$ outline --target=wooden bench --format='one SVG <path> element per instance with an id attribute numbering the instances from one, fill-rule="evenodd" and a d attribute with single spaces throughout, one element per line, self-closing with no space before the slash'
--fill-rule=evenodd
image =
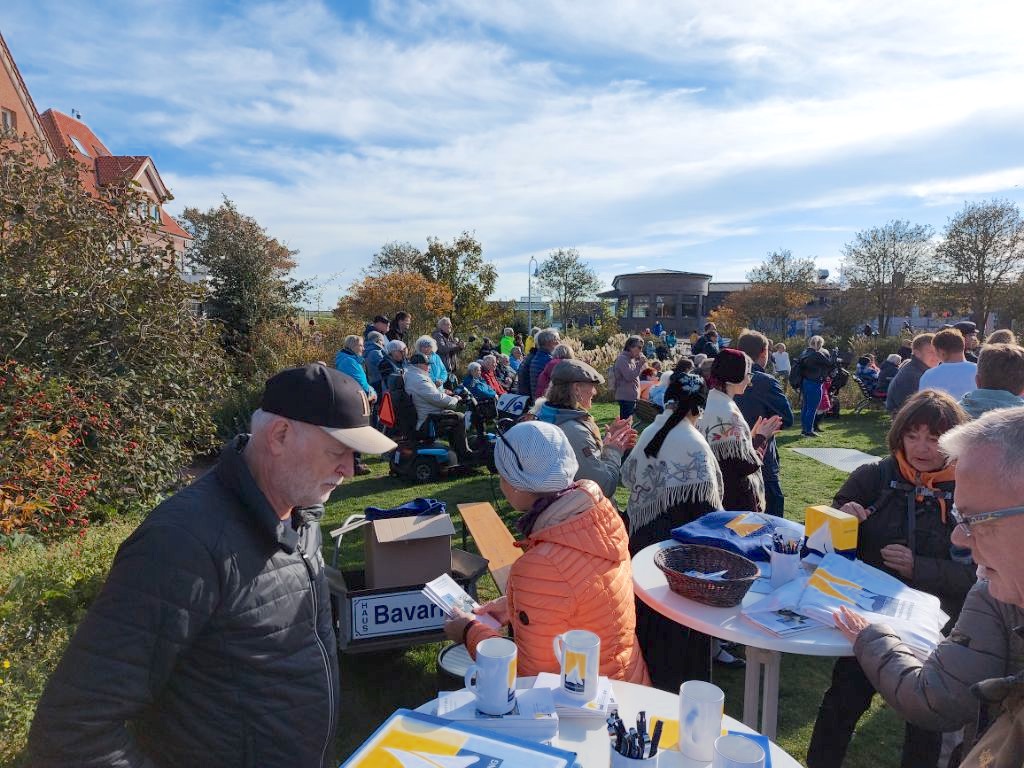
<path id="1" fill-rule="evenodd" d="M 515 546 L 515 539 L 490 503 L 486 502 L 457 504 L 465 528 L 471 533 L 480 555 L 489 561 L 488 568 L 500 593 L 505 595 L 511 566 L 522 554 L 522 550 Z"/>

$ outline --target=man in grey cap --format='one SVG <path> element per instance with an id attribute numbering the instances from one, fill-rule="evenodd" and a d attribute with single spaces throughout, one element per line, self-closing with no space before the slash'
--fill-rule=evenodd
<path id="1" fill-rule="evenodd" d="M 600 430 L 589 411 L 604 379 L 595 369 L 580 360 L 568 359 L 560 362 L 553 368 L 546 398 L 539 400 L 534 412 L 538 420 L 554 424 L 564 431 L 572 447 L 579 466 L 575 479 L 589 479 L 598 483 L 606 497 L 611 499 L 620 482 L 620 469 L 625 452 L 636 444 L 637 434 L 628 420 L 617 419 L 609 425 L 603 440 Z"/>
<path id="2" fill-rule="evenodd" d="M 960 331 L 964 338 L 965 342 L 965 349 L 964 356 L 966 361 L 977 363 L 978 361 L 977 350 L 980 345 L 977 326 L 973 321 L 962 321 L 954 324 L 952 327 Z"/>
<path id="3" fill-rule="evenodd" d="M 164 768 L 269 766 L 319 768 L 337 764 L 332 755 L 340 692 L 336 647 L 318 524 L 326 501 L 343 479 L 353 475 L 353 451 L 382 454 L 396 444 L 369 425 L 370 407 L 362 388 L 348 376 L 321 364 L 282 370 L 267 382 L 260 409 L 252 415 L 251 434 L 240 435 L 224 447 L 216 467 L 154 509 L 119 549 L 103 589 L 80 624 L 39 703 L 29 737 L 31 766 L 121 766 L 125 768 Z"/>

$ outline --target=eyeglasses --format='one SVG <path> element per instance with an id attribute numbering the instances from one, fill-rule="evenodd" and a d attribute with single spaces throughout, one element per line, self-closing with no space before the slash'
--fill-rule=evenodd
<path id="1" fill-rule="evenodd" d="M 520 472 L 526 473 L 521 461 L 517 453 L 505 436 L 504 431 L 498 429 L 498 436 L 501 441 L 508 449 L 512 454 Z"/>
<path id="2" fill-rule="evenodd" d="M 966 535 L 970 537 L 972 527 L 986 522 L 1020 515 L 1024 515 L 1024 506 L 1011 507 L 970 516 L 964 516 L 954 505 L 950 511 L 951 516 L 963 528 Z"/>

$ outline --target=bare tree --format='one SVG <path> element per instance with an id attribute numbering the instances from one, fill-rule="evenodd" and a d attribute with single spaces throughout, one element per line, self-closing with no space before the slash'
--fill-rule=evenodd
<path id="1" fill-rule="evenodd" d="M 878 321 L 878 332 L 885 335 L 892 317 L 898 312 L 907 309 L 922 287 L 929 282 L 934 268 L 933 257 L 934 249 L 931 242 L 933 230 L 925 225 L 912 224 L 904 220 L 891 220 L 883 226 L 860 231 L 844 248 L 844 272 L 852 287 L 859 288 L 867 296 Z"/>
<path id="2" fill-rule="evenodd" d="M 540 284 L 554 294 L 554 300 L 563 328 L 567 328 L 569 320 L 583 300 L 596 294 L 602 287 L 601 282 L 594 271 L 582 260 L 576 248 L 560 249 L 550 253 L 538 268 Z"/>
<path id="3" fill-rule="evenodd" d="M 983 329 L 989 315 L 1024 272 L 1024 221 L 1017 206 L 1008 200 L 993 200 L 976 203 L 965 203 L 964 208 L 948 220 L 943 239 L 936 252 L 938 264 L 945 278 L 962 292 L 965 304 L 970 307 L 975 322 Z"/>

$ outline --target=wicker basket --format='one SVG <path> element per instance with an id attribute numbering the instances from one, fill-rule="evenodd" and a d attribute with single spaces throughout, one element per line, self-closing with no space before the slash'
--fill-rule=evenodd
<path id="1" fill-rule="evenodd" d="M 687 544 L 662 549 L 655 553 L 654 562 L 665 575 L 671 590 L 687 598 L 715 607 L 732 607 L 741 603 L 745 595 L 758 576 L 759 570 L 756 564 L 743 556 L 715 547 Z M 712 573 L 728 569 L 722 581 L 707 580 L 684 575 L 686 571 L 695 570 L 705 573 Z"/>

